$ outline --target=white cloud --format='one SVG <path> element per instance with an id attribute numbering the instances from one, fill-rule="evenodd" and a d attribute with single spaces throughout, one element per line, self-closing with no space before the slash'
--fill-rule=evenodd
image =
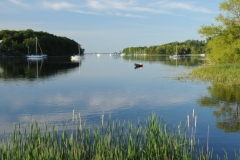
<path id="1" fill-rule="evenodd" d="M 160 9 L 149 8 L 143 7 L 133 7 L 132 10 L 135 11 L 143 12 L 156 13 L 162 13 L 169 14 L 169 13 Z"/>
<path id="2" fill-rule="evenodd" d="M 178 10 L 176 9 L 180 9 L 195 12 L 208 13 L 212 13 L 210 10 L 202 7 L 197 7 L 193 5 L 185 3 L 164 1 L 156 1 L 147 3 L 145 4 L 139 2 L 141 1 L 133 0 L 129 1 L 121 0 L 87 0 L 87 5 L 89 8 L 98 11 L 102 10 L 100 11 L 108 10 L 108 12 L 112 10 L 119 10 L 129 12 L 121 15 L 134 15 L 131 17 L 142 18 L 143 16 L 136 15 L 138 16 L 129 13 L 136 12 L 141 12 L 159 14 L 170 14 L 175 15 L 173 9 Z M 118 16 L 120 15 L 116 14 L 114 14 Z"/>
<path id="3" fill-rule="evenodd" d="M 53 3 L 47 2 L 43 2 L 43 6 L 47 8 L 50 8 L 56 10 L 64 10 L 67 9 L 65 10 L 71 9 L 76 7 L 76 6 L 67 2 Z"/>
<path id="4" fill-rule="evenodd" d="M 145 13 L 162 14 L 166 14 L 177 15 L 175 12 L 180 9 L 181 10 L 185 10 L 193 12 L 208 13 L 213 13 L 212 11 L 206 8 L 197 6 L 191 3 L 187 3 L 164 0 L 157 1 L 155 0 L 149 2 L 145 2 L 138 0 L 84 0 L 76 4 L 65 1 L 58 2 L 58 1 L 53 2 L 44 0 L 41 2 L 43 7 L 52 9 L 57 10 L 66 10 L 82 14 L 103 15 L 109 15 L 109 12 L 113 12 L 111 13 L 123 11 L 126 13 L 121 13 L 121 16 L 124 15 L 127 17 L 141 18 L 145 18 L 147 16 L 143 16 L 141 15 Z M 27 4 L 22 2 L 22 0 L 8 0 L 8 1 L 17 5 L 24 6 L 28 6 Z M 133 14 L 134 12 L 138 12 L 138 14 Z M 120 15 L 115 14 L 111 14 L 113 15 L 118 16 Z"/>
<path id="5" fill-rule="evenodd" d="M 16 5 L 27 7 L 28 5 L 22 2 L 20 1 L 22 0 L 8 0 L 11 2 L 15 4 Z"/>
<path id="6" fill-rule="evenodd" d="M 201 7 L 197 7 L 191 4 L 178 2 L 171 2 L 164 0 L 163 1 L 157 2 L 149 3 L 149 6 L 156 7 L 166 10 L 179 9 L 187 10 L 190 11 L 194 12 L 209 13 L 214 13 L 208 9 Z"/>
<path id="7" fill-rule="evenodd" d="M 104 9 L 108 7 L 106 6 L 105 6 L 98 1 L 96 0 L 88 0 L 88 4 L 91 8 L 96 9 Z"/>
<path id="8" fill-rule="evenodd" d="M 124 15 L 127 17 L 136 18 L 147 18 L 145 16 L 137 15 L 129 14 Z"/>
<path id="9" fill-rule="evenodd" d="M 102 14 L 94 12 L 88 12 L 81 10 L 72 10 L 72 12 L 84 14 L 88 14 L 95 15 L 100 15 L 98 16 L 102 15 Z"/>
<path id="10" fill-rule="evenodd" d="M 87 0 L 88 4 L 89 7 L 95 9 L 114 9 L 127 10 L 135 4 L 135 1 L 133 0 L 128 1 L 110 0 Z"/>
<path id="11" fill-rule="evenodd" d="M 126 13 L 114 12 L 116 13 L 112 12 L 107 12 L 108 15 L 113 16 L 125 17 L 134 18 L 147 18 L 147 17 L 142 15 L 132 14 L 127 13 L 125 14 Z"/>
<path id="12" fill-rule="evenodd" d="M 166 7 L 170 8 L 183 9 L 196 12 L 209 13 L 213 13 L 209 10 L 201 7 L 196 7 L 192 5 L 182 3 L 176 2 L 173 2 L 165 4 Z"/>

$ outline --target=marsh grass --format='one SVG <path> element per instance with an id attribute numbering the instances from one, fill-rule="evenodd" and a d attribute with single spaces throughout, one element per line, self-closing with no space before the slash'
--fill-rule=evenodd
<path id="1" fill-rule="evenodd" d="M 200 67 L 192 71 L 189 75 L 190 78 L 194 78 L 206 81 L 212 81 L 217 83 L 221 85 L 228 86 L 239 86 L 240 84 L 240 64 L 222 64 L 220 65 L 216 65 Z"/>
<path id="2" fill-rule="evenodd" d="M 105 124 L 100 122 L 99 126 L 93 127 L 87 127 L 86 123 L 82 126 L 76 122 L 68 129 L 68 125 L 64 125 L 62 130 L 59 131 L 57 125 L 53 125 L 50 127 L 46 122 L 42 125 L 34 121 L 23 127 L 20 125 L 15 125 L 13 133 L 10 133 L 6 141 L 2 140 L 0 147 L 0 159 L 5 160 L 24 160 L 47 159 L 86 160 L 113 160 L 117 159 L 121 160 L 125 159 L 146 160 L 144 159 L 179 160 L 188 160 L 196 159 L 207 160 L 213 157 L 212 152 L 208 152 L 204 146 L 203 147 L 199 146 L 199 143 L 196 143 L 194 133 L 189 137 L 186 136 L 186 129 L 181 135 L 181 122 L 177 128 L 170 131 L 165 122 L 154 114 L 151 114 L 147 120 L 142 124 L 139 120 L 136 126 L 129 122 L 120 123 L 119 121 L 112 122 L 110 117 Z M 214 159 L 220 159 L 215 157 L 214 157 Z M 238 155 L 236 152 L 236 158 Z"/>

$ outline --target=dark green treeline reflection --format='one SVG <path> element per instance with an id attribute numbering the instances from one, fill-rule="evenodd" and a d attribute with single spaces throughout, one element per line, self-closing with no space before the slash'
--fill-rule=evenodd
<path id="1" fill-rule="evenodd" d="M 203 59 L 202 59 L 197 56 L 182 56 L 181 58 L 177 59 L 170 59 L 169 56 L 143 56 L 139 55 L 137 56 L 131 55 L 129 56 L 123 56 L 124 60 L 131 60 L 140 61 L 144 63 L 144 62 L 153 63 L 161 63 L 166 65 L 177 66 L 175 65 L 184 66 L 195 66 L 200 65 L 204 63 Z"/>
<path id="2" fill-rule="evenodd" d="M 68 57 L 52 58 L 33 60 L 28 60 L 28 59 L 24 57 L 22 58 L 4 58 L 0 59 L 0 67 L 1 71 L 0 74 L 0 78 L 5 80 L 18 79 L 32 80 L 36 79 L 36 77 L 46 78 L 53 75 L 57 73 L 65 74 L 71 70 L 69 69 L 77 68 L 75 67 L 80 67 L 82 62 L 81 61 L 77 62 L 71 62 L 70 58 Z"/>

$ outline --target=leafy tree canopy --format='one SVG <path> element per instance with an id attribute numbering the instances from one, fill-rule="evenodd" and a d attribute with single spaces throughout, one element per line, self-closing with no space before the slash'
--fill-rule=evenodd
<path id="1" fill-rule="evenodd" d="M 205 53 L 205 45 L 206 47 L 205 41 L 193 40 L 188 40 L 184 42 L 173 42 L 161 45 L 156 46 L 144 47 L 132 47 L 124 48 L 122 52 L 124 53 L 137 54 L 165 54 L 167 55 L 176 54 L 176 53 L 180 55 L 193 54 L 198 54 Z"/>
<path id="2" fill-rule="evenodd" d="M 203 36 L 208 37 L 208 42 L 206 50 L 208 54 L 209 59 L 216 63 L 235 63 L 240 62 L 240 1 L 238 0 L 230 0 L 220 3 L 219 10 L 224 12 L 216 17 L 216 21 L 220 23 L 219 24 L 218 26 L 213 25 L 209 26 L 202 26 L 200 30 L 197 32 Z"/>
<path id="3" fill-rule="evenodd" d="M 3 54 L 9 56 L 21 56 L 29 53 L 35 53 L 36 44 L 35 39 L 37 38 L 39 42 L 41 48 L 37 49 L 45 54 L 47 54 L 50 56 L 66 56 L 75 54 L 79 52 L 78 49 L 78 43 L 73 40 L 63 37 L 58 36 L 44 32 L 41 31 L 39 32 L 34 31 L 30 29 L 26 30 L 15 31 L 11 30 L 1 30 L 0 33 L 0 40 L 2 40 L 2 42 L 0 45 L 0 54 Z M 84 50 L 84 49 L 80 48 L 80 53 L 83 54 Z"/>

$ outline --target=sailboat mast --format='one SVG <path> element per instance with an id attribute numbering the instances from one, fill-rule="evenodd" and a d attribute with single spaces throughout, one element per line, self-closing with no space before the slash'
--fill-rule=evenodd
<path id="1" fill-rule="evenodd" d="M 37 36 L 36 38 L 36 55 L 37 53 Z"/>
<path id="2" fill-rule="evenodd" d="M 176 56 L 177 54 L 177 44 L 176 46 Z"/>

